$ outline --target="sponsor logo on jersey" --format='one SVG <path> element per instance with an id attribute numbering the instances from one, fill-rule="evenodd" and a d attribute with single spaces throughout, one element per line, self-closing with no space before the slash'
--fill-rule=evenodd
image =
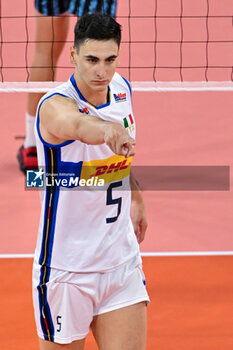
<path id="1" fill-rule="evenodd" d="M 44 170 L 42 169 L 38 169 L 40 170 L 27 170 L 26 177 L 26 188 L 40 188 L 44 187 Z"/>
<path id="2" fill-rule="evenodd" d="M 86 178 L 98 177 L 98 179 L 103 179 L 105 183 L 109 183 L 115 181 L 121 180 L 126 177 L 129 176 L 132 159 L 132 157 L 126 158 L 123 156 L 115 155 L 106 159 L 96 160 L 88 162 L 83 162 L 81 174 L 82 178 Z"/>
<path id="3" fill-rule="evenodd" d="M 114 98 L 116 102 L 122 102 L 126 101 L 126 93 L 120 93 L 118 94 L 113 94 Z"/>
<path id="4" fill-rule="evenodd" d="M 97 167 L 96 166 L 96 170 L 95 174 L 92 174 L 91 177 L 94 176 L 100 176 L 105 174 L 109 174 L 114 172 L 115 173 L 119 171 L 124 170 L 128 168 L 130 164 L 127 164 L 127 159 L 126 159 L 123 161 L 115 163 L 111 163 L 110 165 L 104 165 Z"/>
<path id="5" fill-rule="evenodd" d="M 79 109 L 79 112 L 87 114 L 91 114 L 90 113 L 87 107 L 82 108 L 84 109 Z"/>

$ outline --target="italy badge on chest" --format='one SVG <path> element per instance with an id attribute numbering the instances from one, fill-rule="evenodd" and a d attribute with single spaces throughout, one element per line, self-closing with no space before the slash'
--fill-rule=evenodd
<path id="1" fill-rule="evenodd" d="M 134 123 L 134 122 L 133 118 L 131 114 L 128 115 L 128 116 L 123 119 L 124 123 L 124 127 L 127 128 L 129 128 L 129 131 L 132 132 L 133 132 L 135 128 Z"/>

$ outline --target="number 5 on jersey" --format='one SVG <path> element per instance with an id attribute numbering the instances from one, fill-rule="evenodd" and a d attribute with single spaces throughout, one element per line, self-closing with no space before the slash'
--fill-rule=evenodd
<path id="1" fill-rule="evenodd" d="M 109 186 L 107 190 L 107 194 L 106 205 L 117 205 L 117 215 L 114 217 L 106 218 L 106 224 L 115 222 L 118 218 L 121 212 L 122 200 L 122 198 L 121 197 L 113 199 L 112 196 L 112 192 L 113 188 L 120 187 L 122 186 L 122 181 L 117 181 L 119 182 L 111 183 Z"/>

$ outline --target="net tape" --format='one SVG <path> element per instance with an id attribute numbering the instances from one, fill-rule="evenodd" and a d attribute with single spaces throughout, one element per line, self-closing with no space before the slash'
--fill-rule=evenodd
<path id="1" fill-rule="evenodd" d="M 155 91 L 162 92 L 191 91 L 195 92 L 196 91 L 233 91 L 233 82 L 226 81 L 226 82 L 170 82 L 161 82 L 141 81 L 136 82 L 132 82 L 131 85 L 133 91 L 146 91 L 151 92 Z M 55 88 L 64 82 L 2 82 L 0 85 L 0 92 L 25 92 L 42 93 L 47 92 Z"/>

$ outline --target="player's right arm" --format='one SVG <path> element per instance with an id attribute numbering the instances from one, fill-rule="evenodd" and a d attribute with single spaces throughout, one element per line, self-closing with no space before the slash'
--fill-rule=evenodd
<path id="1" fill-rule="evenodd" d="M 106 143 L 115 154 L 123 155 L 127 157 L 134 155 L 134 148 L 135 142 L 129 135 L 127 131 L 124 127 L 117 123 L 108 122 L 101 119 L 100 118 L 79 112 L 78 106 L 74 100 L 58 95 L 54 95 L 42 103 L 39 114 L 40 114 L 40 130 L 43 140 L 52 144 L 59 144 L 69 140 L 79 140 L 85 143 L 95 145 Z"/>

